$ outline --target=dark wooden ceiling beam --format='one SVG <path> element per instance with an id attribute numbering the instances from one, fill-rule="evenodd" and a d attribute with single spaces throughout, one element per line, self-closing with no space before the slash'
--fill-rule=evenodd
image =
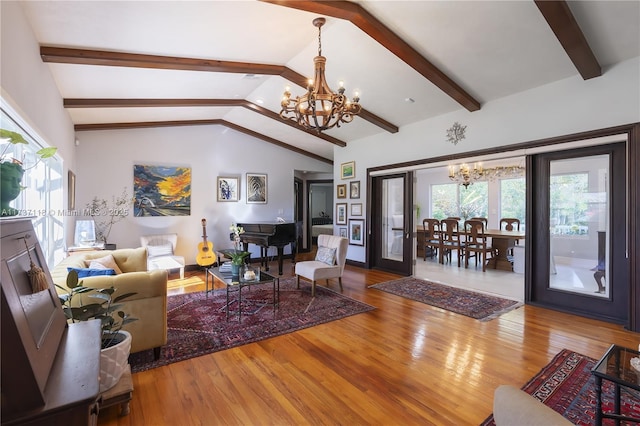
<path id="1" fill-rule="evenodd" d="M 480 103 L 450 78 L 376 18 L 368 12 L 359 4 L 347 1 L 301 1 L 279 0 L 260 0 L 265 2 L 329 16 L 350 21 L 351 22 L 418 72 L 449 96 L 455 100 L 469 111 L 476 111 L 480 109 Z"/>
<path id="2" fill-rule="evenodd" d="M 551 29 L 584 80 L 600 76 L 602 75 L 602 70 L 585 37 L 570 9 L 565 0 L 534 0 L 536 5 L 549 25 Z"/>
<path id="3" fill-rule="evenodd" d="M 127 67 L 173 70 L 238 73 L 280 76 L 303 88 L 307 87 L 308 78 L 284 66 L 264 64 L 201 59 L 135 54 L 119 52 L 66 48 L 47 46 L 40 46 L 41 59 L 45 62 L 67 64 Z M 391 133 L 395 133 L 399 130 L 397 126 L 370 112 L 363 109 L 361 117 L 367 121 Z M 299 126 L 294 124 L 295 128 L 302 130 Z M 309 132 L 317 136 L 316 132 Z"/>
<path id="4" fill-rule="evenodd" d="M 80 124 L 73 126 L 76 131 L 118 130 L 124 130 L 146 128 L 185 126 L 208 125 L 221 125 L 264 141 L 280 147 L 331 165 L 335 164 L 333 161 L 324 157 L 296 147 L 262 134 L 222 119 L 204 119 L 202 120 L 157 121 L 141 122 L 113 123 L 93 124 Z"/>
<path id="5" fill-rule="evenodd" d="M 89 99 L 82 98 L 78 99 L 64 99 L 63 104 L 65 108 L 119 108 L 142 107 L 243 107 L 269 118 L 277 121 L 341 147 L 346 147 L 346 142 L 323 133 L 318 134 L 312 131 L 300 128 L 296 123 L 290 120 L 282 120 L 278 114 L 268 109 L 255 104 L 249 101 L 240 99 L 160 99 L 156 98 L 136 99 L 113 99 L 109 98 Z"/>

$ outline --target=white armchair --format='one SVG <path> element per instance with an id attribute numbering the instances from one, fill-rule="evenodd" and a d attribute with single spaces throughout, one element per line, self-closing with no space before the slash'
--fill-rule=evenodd
<path id="1" fill-rule="evenodd" d="M 177 243 L 178 234 L 158 234 L 154 235 L 140 236 L 141 246 L 146 247 L 148 252 L 147 261 L 147 266 L 148 270 L 154 270 L 159 269 L 166 270 L 179 269 L 180 273 L 180 278 L 183 279 L 184 275 L 185 260 L 183 256 L 178 256 L 174 254 Z"/>
<path id="2" fill-rule="evenodd" d="M 348 245 L 348 240 L 342 237 L 332 235 L 322 234 L 318 236 L 318 250 L 315 261 L 304 261 L 296 263 L 295 268 L 297 287 L 300 288 L 300 278 L 301 276 L 311 281 L 312 285 L 312 296 L 315 296 L 315 289 L 316 281 L 320 279 L 325 279 L 328 286 L 328 280 L 332 278 L 337 278 L 341 289 L 343 289 L 341 279 L 346 261 Z"/>

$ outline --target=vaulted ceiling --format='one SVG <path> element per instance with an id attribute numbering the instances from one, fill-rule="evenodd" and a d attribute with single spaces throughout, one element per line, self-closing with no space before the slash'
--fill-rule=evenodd
<path id="1" fill-rule="evenodd" d="M 408 124 L 461 109 L 474 113 L 490 101 L 566 78 L 595 79 L 617 63 L 640 55 L 640 1 L 377 1 L 262 1 L 21 1 L 40 46 L 41 58 L 50 68 L 77 131 L 213 124 L 223 126 L 331 164 L 334 148 L 379 133 L 398 133 Z M 322 53 L 327 59 L 326 78 L 334 91 L 342 80 L 350 97 L 358 90 L 364 110 L 353 122 L 322 133 L 306 132 L 279 118 L 280 102 L 285 87 L 289 85 L 294 96 L 301 95 L 313 69 L 313 58 L 317 53 L 317 31 L 311 21 L 321 15 L 328 19 L 322 30 Z"/>

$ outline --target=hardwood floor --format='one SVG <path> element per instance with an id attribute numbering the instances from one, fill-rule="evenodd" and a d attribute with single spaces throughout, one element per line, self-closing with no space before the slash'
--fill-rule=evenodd
<path id="1" fill-rule="evenodd" d="M 501 384 L 523 385 L 564 347 L 598 359 L 612 343 L 635 348 L 640 342 L 640 334 L 626 331 L 623 327 L 537 307 L 525 306 L 488 322 L 482 322 L 373 289 L 366 289 L 369 285 L 397 278 L 394 274 L 348 266 L 343 277 L 344 294 L 377 307 L 372 311 L 285 335 L 173 364 L 133 375 L 134 391 L 129 416 L 119 417 L 117 407 L 109 407 L 100 413 L 98 425 L 316 425 L 320 424 L 431 425 L 477 425 L 491 413 L 494 388 Z M 204 287 L 196 285 L 170 291 L 201 291 Z M 293 265 L 285 260 L 284 276 L 292 276 Z M 337 282 L 331 281 L 331 288 L 338 290 Z M 278 271 L 274 261 L 270 266 Z"/>

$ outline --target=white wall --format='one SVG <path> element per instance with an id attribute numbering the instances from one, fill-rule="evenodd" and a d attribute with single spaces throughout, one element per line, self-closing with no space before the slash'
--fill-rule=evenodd
<path id="1" fill-rule="evenodd" d="M 146 234 L 176 232 L 179 236 L 177 253 L 184 256 L 188 264 L 194 264 L 198 243 L 202 241 L 201 218 L 207 219 L 207 234 L 215 249 L 230 248 L 229 227 L 232 222 L 274 222 L 278 216 L 293 221 L 294 209 L 294 195 L 293 191 L 294 169 L 331 171 L 330 165 L 272 145 L 221 126 L 187 126 L 179 127 L 125 130 L 78 132 L 77 137 L 80 143 L 77 149 L 77 202 L 80 209 L 95 196 L 107 199 L 120 194 L 125 186 L 132 194 L 133 186 L 133 168 L 135 164 L 191 167 L 192 178 L 191 215 L 187 216 L 127 218 L 114 226 L 109 239 L 120 247 L 139 247 L 139 237 Z M 246 173 L 267 173 L 268 199 L 266 204 L 246 204 Z M 240 202 L 218 202 L 216 192 L 216 176 L 238 176 L 240 180 Z M 259 249 L 250 245 L 254 257 L 259 255 Z M 268 255 L 275 255 L 275 248 L 271 248 Z"/>
<path id="2" fill-rule="evenodd" d="M 0 1 L 1 58 L 0 63 L 0 83 L 2 90 L 2 98 L 13 110 L 17 112 L 32 130 L 34 137 L 44 144 L 57 147 L 59 156 L 63 159 L 63 186 L 67 188 L 67 169 L 75 167 L 74 137 L 74 129 L 69 115 L 63 107 L 63 102 L 47 64 L 43 63 L 40 57 L 38 44 L 19 2 L 9 1 Z M 66 216 L 58 218 L 64 221 L 68 238 L 72 239 L 72 218 Z M 67 191 L 64 191 L 65 197 L 63 206 L 67 205 Z"/>
<path id="3" fill-rule="evenodd" d="M 483 104 L 480 111 L 472 112 L 461 110 L 404 127 L 396 134 L 385 133 L 351 142 L 344 148 L 334 148 L 334 178 L 336 184 L 343 183 L 340 179 L 340 163 L 356 160 L 356 180 L 361 180 L 361 199 L 366 199 L 368 189 L 365 184 L 367 168 L 442 156 L 513 144 L 636 122 L 640 121 L 640 58 L 634 58 L 604 70 L 604 74 L 600 77 L 585 81 L 577 76 Z M 446 142 L 446 131 L 455 121 L 467 126 L 466 138 L 456 145 Z M 364 263 L 366 247 L 349 246 L 348 259 Z"/>

